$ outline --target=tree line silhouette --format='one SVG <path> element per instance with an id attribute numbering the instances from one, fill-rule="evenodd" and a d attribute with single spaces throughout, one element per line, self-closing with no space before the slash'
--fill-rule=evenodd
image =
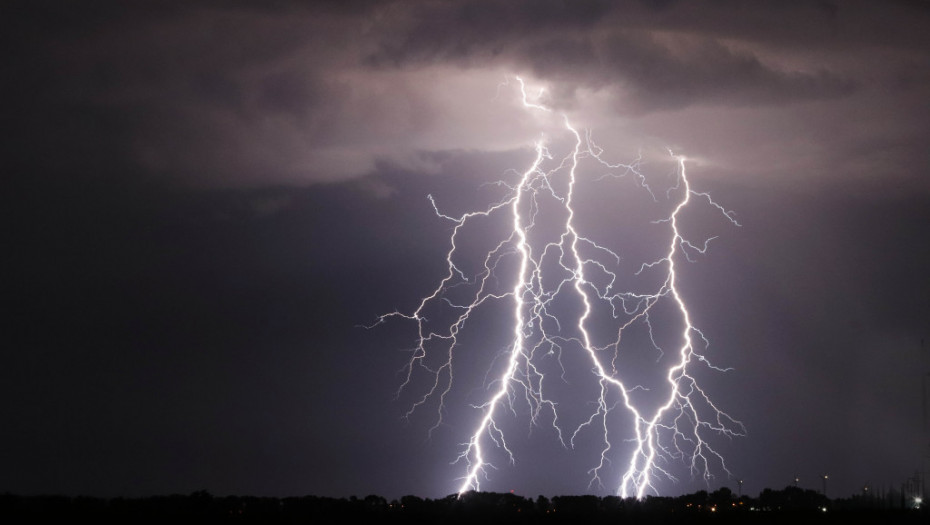
<path id="1" fill-rule="evenodd" d="M 927 523 L 927 508 L 916 509 L 893 494 L 889 497 L 859 496 L 830 500 L 817 491 L 790 486 L 782 490 L 765 489 L 756 498 L 734 495 L 729 488 L 721 488 L 712 492 L 703 491 L 676 497 L 650 496 L 640 500 L 611 496 L 601 497 L 590 495 L 527 498 L 510 493 L 473 492 L 436 499 L 426 499 L 411 495 L 389 501 L 381 496 L 338 498 L 310 496 L 290 497 L 214 496 L 205 491 L 182 495 L 106 499 L 90 497 L 0 495 L 0 520 L 10 523 L 9 518 L 16 518 L 18 523 L 67 519 L 71 521 L 89 519 L 96 523 L 243 523 L 423 523 L 487 525 L 486 519 L 511 523 L 656 523 L 677 522 L 700 523 L 781 523 L 787 518 L 814 519 L 820 523 L 858 522 L 891 523 Z"/>

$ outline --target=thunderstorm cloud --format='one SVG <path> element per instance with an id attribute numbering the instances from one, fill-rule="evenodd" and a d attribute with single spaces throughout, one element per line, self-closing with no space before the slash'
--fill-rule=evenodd
<path id="1" fill-rule="evenodd" d="M 482 112 L 508 74 L 523 74 L 547 85 L 556 107 L 628 123 L 626 128 L 647 131 L 675 120 L 677 132 L 661 138 L 730 166 L 752 157 L 756 173 L 797 153 L 817 156 L 817 179 L 828 177 L 827 165 L 872 166 L 881 151 L 864 151 L 863 142 L 888 138 L 888 120 L 906 116 L 913 127 L 925 127 L 905 103 L 925 103 L 921 89 L 927 74 L 920 61 L 929 44 L 919 22 L 930 16 L 920 4 L 895 3 L 875 14 L 866 3 L 846 3 L 842 10 L 828 3 L 722 2 L 699 6 L 676 2 L 481 2 L 272 3 L 261 8 L 248 3 L 202 2 L 131 6 L 104 2 L 92 8 L 43 3 L 4 23 L 11 62 L 6 65 L 5 89 L 21 96 L 15 115 L 27 127 L 16 132 L 9 149 L 17 158 L 40 142 L 56 155 L 39 160 L 53 164 L 89 163 L 103 151 L 141 173 L 193 184 L 250 186 L 283 183 L 309 184 L 362 177 L 377 171 L 378 160 L 425 171 L 422 153 L 450 149 L 498 149 L 519 146 L 507 133 L 487 134 L 492 116 Z M 822 129 L 851 111 L 868 120 L 870 129 Z M 832 141 L 842 153 L 838 159 L 812 150 L 803 140 Z M 870 101 L 891 89 L 896 96 L 879 107 Z M 752 122 L 775 119 L 771 133 Z M 729 137 L 728 152 L 719 151 L 720 133 Z M 786 131 L 797 143 L 784 143 Z M 701 143 L 710 132 L 713 144 Z M 905 26 L 888 27 L 903 18 Z"/>

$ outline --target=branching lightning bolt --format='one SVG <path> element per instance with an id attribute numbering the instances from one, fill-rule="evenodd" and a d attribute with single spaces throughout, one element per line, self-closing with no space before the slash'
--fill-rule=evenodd
<path id="1" fill-rule="evenodd" d="M 486 456 L 489 447 L 500 448 L 513 463 L 514 457 L 499 419 L 502 411 L 515 412 L 517 404 L 528 406 L 532 424 L 548 421 L 562 445 L 573 448 L 581 433 L 596 430 L 603 443 L 598 463 L 589 470 L 592 485 L 603 486 L 619 439 L 632 445 L 615 488 L 618 496 L 642 498 L 648 491 L 657 493 L 657 478 L 676 479 L 669 464 L 682 462 L 693 476 L 711 479 L 712 466 L 718 465 L 729 475 L 723 456 L 711 446 L 707 435 L 738 436 L 745 432 L 742 424 L 719 409 L 696 380 L 691 368 L 699 365 L 723 372 L 702 354 L 709 341 L 694 324 L 678 285 L 677 263 L 706 252 L 711 238 L 694 244 L 681 233 L 682 212 L 698 198 L 738 227 L 734 214 L 716 203 L 709 194 L 693 191 L 686 173 L 686 158 L 669 153 L 677 163 L 676 182 L 666 191 L 666 197 L 680 196 L 669 214 L 657 222 L 668 227 L 669 242 L 663 256 L 642 264 L 635 274 L 656 273 L 658 286 L 647 292 L 615 291 L 619 279 L 615 268 L 622 258 L 614 251 L 580 234 L 576 226 L 575 191 L 579 161 L 591 158 L 615 175 L 633 174 L 638 184 L 656 197 L 641 171 L 641 158 L 630 164 L 612 164 L 602 158 L 603 150 L 595 144 L 589 133 L 580 134 L 563 114 L 559 117 L 565 132 L 574 144 L 569 154 L 555 160 L 544 139 L 536 142 L 534 160 L 515 183 L 499 183 L 507 189 L 506 197 L 482 210 L 451 216 L 443 213 L 431 195 L 429 199 L 437 216 L 454 224 L 446 254 L 446 275 L 412 312 L 393 311 L 379 317 L 376 325 L 396 316 L 417 324 L 417 337 L 397 395 L 410 385 L 416 372 L 424 372 L 433 382 L 408 410 L 408 417 L 438 396 L 434 430 L 443 422 L 446 398 L 453 386 L 453 359 L 460 334 L 475 311 L 490 301 L 511 302 L 512 336 L 505 353 L 506 365 L 489 384 L 489 397 L 477 407 L 482 416 L 456 459 L 466 466 L 458 493 L 480 489 L 492 466 Z M 668 391 L 650 408 L 634 401 L 634 393 L 646 389 L 625 379 L 619 362 L 622 336 L 635 326 L 646 326 L 653 350 L 665 355 L 654 334 L 653 316 L 658 304 L 670 301 L 680 320 L 680 345 L 667 364 L 664 384 Z M 564 428 L 556 402 L 547 396 L 544 383 L 551 380 L 538 364 L 543 357 L 554 356 L 561 362 L 562 350 L 576 344 L 589 361 L 598 392 L 593 411 L 574 428 Z M 458 265 L 460 233 L 472 221 L 501 216 L 511 225 L 506 236 L 483 256 L 483 268 L 474 276 L 467 275 Z M 557 204 L 564 219 L 561 230 L 542 243 L 535 228 L 542 201 Z M 591 332 L 591 316 L 597 304 L 604 304 L 617 322 L 615 338 L 598 346 Z M 515 78 L 525 111 L 554 115 L 553 111 L 528 93 L 523 79 Z M 565 323 L 565 315 L 554 310 L 555 300 L 572 295 L 581 305 L 572 325 Z M 500 263 L 515 259 L 516 274 L 511 287 L 497 288 L 493 283 Z M 449 322 L 431 323 L 425 313 L 441 305 L 454 313 Z M 469 285 L 468 301 L 448 299 L 449 290 Z"/>

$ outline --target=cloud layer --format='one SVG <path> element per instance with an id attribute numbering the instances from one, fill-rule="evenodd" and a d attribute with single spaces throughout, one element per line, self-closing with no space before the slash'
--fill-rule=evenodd
<path id="1" fill-rule="evenodd" d="M 747 140 L 745 119 L 772 120 L 782 127 L 825 128 L 837 115 L 856 111 L 869 121 L 869 129 L 826 130 L 846 154 L 860 156 L 863 142 L 881 143 L 881 136 L 919 134 L 927 128 L 915 110 L 927 104 L 919 88 L 926 82 L 928 39 L 920 29 L 930 16 L 923 2 L 900 2 L 873 11 L 868 3 L 760 2 L 717 2 L 699 7 L 684 2 L 591 2 L 386 2 L 326 3 L 276 2 L 260 8 L 243 3 L 185 2 L 126 7 L 117 3 L 61 9 L 54 2 L 30 6 L 5 23 L 4 40 L 14 59 L 5 66 L 3 91 L 16 102 L 12 119 L 6 119 L 10 154 L 26 162 L 93 166 L 95 157 L 117 158 L 138 173 L 193 185 L 252 186 L 330 182 L 372 174 L 380 161 L 429 172 L 423 152 L 461 149 L 500 150 L 526 146 L 528 137 L 520 134 L 520 114 L 494 102 L 498 84 L 517 73 L 548 89 L 549 103 L 617 142 L 649 132 L 700 156 L 715 151 L 719 163 L 733 167 L 743 151 L 769 167 L 799 147 L 752 131 L 765 146 Z M 694 139 L 707 127 L 719 130 L 712 144 Z M 818 171 L 841 159 L 820 156 L 810 160 Z"/>

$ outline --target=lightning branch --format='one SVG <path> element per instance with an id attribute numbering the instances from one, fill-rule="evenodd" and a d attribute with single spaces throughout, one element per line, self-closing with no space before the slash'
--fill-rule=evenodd
<path id="1" fill-rule="evenodd" d="M 562 156 L 554 156 L 545 137 L 534 143 L 535 158 L 514 182 L 499 182 L 506 191 L 505 197 L 485 208 L 455 216 L 444 213 L 432 195 L 428 197 L 437 216 L 453 223 L 445 256 L 446 274 L 411 312 L 394 311 L 380 316 L 375 325 L 397 317 L 416 324 L 417 338 L 405 368 L 398 396 L 422 373 L 429 378 L 425 391 L 412 402 L 407 417 L 436 400 L 431 432 L 444 423 L 446 399 L 454 385 L 453 360 L 459 347 L 459 334 L 467 328 L 476 311 L 491 302 L 509 305 L 510 340 L 497 373 L 489 376 L 486 399 L 474 407 L 481 416 L 455 460 L 465 465 L 458 491 L 480 490 L 489 477 L 489 449 L 500 450 L 511 463 L 516 460 L 501 421 L 502 415 L 526 408 L 532 425 L 547 425 L 563 446 L 574 449 L 585 432 L 597 435 L 599 458 L 589 469 L 590 487 L 611 485 L 619 496 L 640 498 L 657 491 L 658 479 L 678 480 L 673 471 L 681 466 L 692 476 L 710 481 L 716 468 L 729 475 L 724 457 L 711 444 L 710 435 L 743 436 L 744 426 L 721 410 L 696 379 L 695 367 L 724 372 L 705 356 L 709 341 L 695 325 L 678 285 L 678 264 L 705 253 L 711 238 L 696 243 L 682 234 L 683 211 L 696 204 L 705 205 L 738 227 L 734 214 L 716 203 L 709 194 L 692 190 L 683 156 L 668 152 L 675 164 L 674 182 L 664 194 L 674 203 L 671 212 L 655 223 L 666 227 L 667 245 L 661 257 L 641 264 L 635 276 L 649 274 L 656 285 L 647 290 L 621 289 L 617 266 L 622 258 L 616 251 L 583 235 L 578 229 L 576 193 L 579 165 L 585 158 L 605 168 L 611 177 L 630 175 L 656 200 L 656 193 L 642 173 L 641 157 L 628 164 L 609 163 L 589 132 L 580 133 L 565 115 L 557 115 L 541 101 L 543 90 L 530 95 L 522 78 L 514 79 L 524 111 L 555 117 L 573 146 Z M 544 370 L 543 360 L 555 358 L 560 366 L 567 347 L 581 348 L 594 388 L 593 408 L 575 425 L 567 425 L 560 404 L 549 395 L 547 385 L 566 378 Z M 661 388 L 646 389 L 623 369 L 624 335 L 645 326 L 651 351 L 671 358 L 656 360 L 656 366 L 664 366 Z M 506 225 L 504 234 L 482 257 L 478 272 L 472 276 L 462 269 L 461 236 L 468 224 L 490 218 Z M 657 342 L 657 309 L 669 307 L 675 312 L 677 342 L 673 347 Z M 597 307 L 605 308 L 616 322 L 615 334 L 599 345 L 592 334 L 592 315 Z M 539 219 L 545 214 L 547 226 L 553 217 L 563 219 L 555 234 L 543 235 Z M 498 286 L 500 270 L 507 260 L 514 275 L 509 286 Z M 555 303 L 570 296 L 581 306 L 569 315 Z M 635 395 L 648 389 L 659 402 L 643 403 Z M 426 313 L 441 309 L 447 313 L 439 322 Z"/>

